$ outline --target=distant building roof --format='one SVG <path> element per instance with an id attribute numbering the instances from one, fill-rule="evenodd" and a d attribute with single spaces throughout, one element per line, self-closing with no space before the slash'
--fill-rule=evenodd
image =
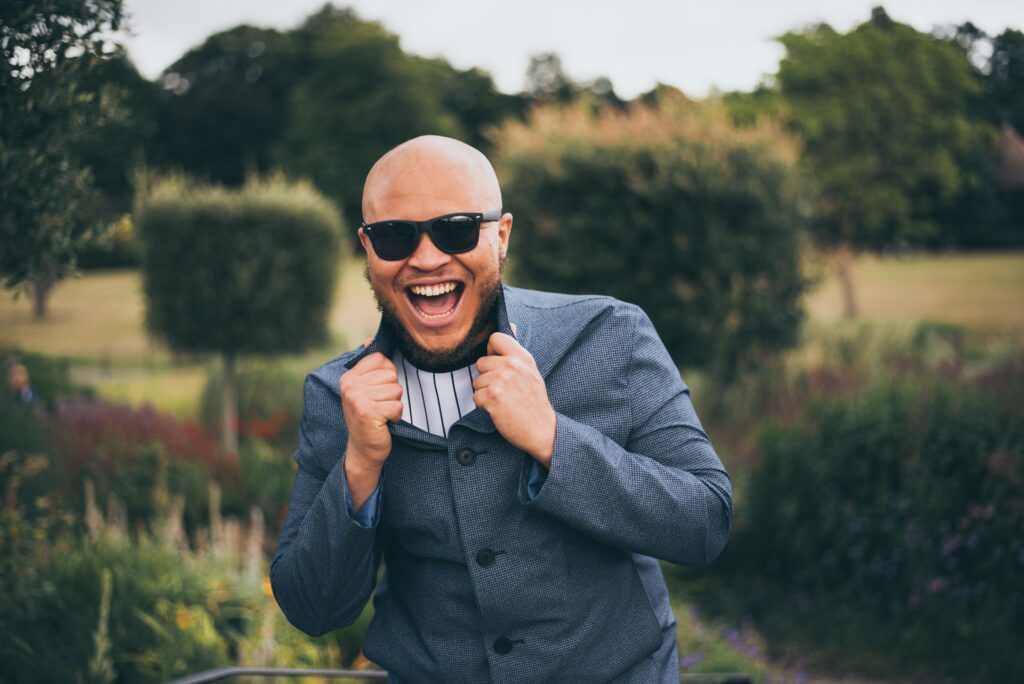
<path id="1" fill-rule="evenodd" d="M 997 177 L 1000 187 L 1007 189 L 1024 189 L 1024 139 L 1010 123 L 1004 123 L 1001 130 L 1001 134 L 997 150 Z"/>

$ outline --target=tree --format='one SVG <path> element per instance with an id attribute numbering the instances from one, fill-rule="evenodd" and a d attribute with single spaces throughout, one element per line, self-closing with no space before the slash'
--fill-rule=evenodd
<path id="1" fill-rule="evenodd" d="M 992 50 L 986 82 L 986 89 L 991 100 L 995 123 L 1000 124 L 1006 122 L 1010 123 L 1019 131 L 1024 131 L 1024 32 L 1017 30 L 1007 29 L 992 40 Z"/>
<path id="2" fill-rule="evenodd" d="M 972 100 L 980 95 L 980 80 L 964 51 L 950 41 L 938 39 L 891 20 L 881 8 L 874 9 L 871 20 L 842 35 L 823 24 L 778 38 L 787 51 L 774 81 L 791 125 L 805 141 L 807 158 L 820 190 L 819 220 L 815 232 L 820 245 L 835 252 L 848 316 L 855 316 L 857 309 L 849 262 L 850 249 L 880 249 L 895 242 L 941 242 L 942 214 L 955 206 L 970 189 L 980 183 L 977 158 L 991 154 L 995 129 L 972 115 Z"/>
<path id="3" fill-rule="evenodd" d="M 135 223 L 141 240 L 147 327 L 178 351 L 220 354 L 224 364 L 223 401 L 223 439 L 226 450 L 237 453 L 237 398 L 235 376 L 236 359 L 241 355 L 298 352 L 327 340 L 326 316 L 336 280 L 342 225 L 336 208 L 307 183 L 290 183 L 279 177 L 266 180 L 253 178 L 238 190 L 192 184 L 176 176 L 141 189 L 135 212 Z"/>
<path id="4" fill-rule="evenodd" d="M 360 199 L 366 174 L 373 163 L 389 149 L 418 134 L 435 133 L 463 139 L 469 137 L 457 117 L 443 105 L 443 93 L 431 76 L 434 71 L 402 51 L 397 37 L 377 23 L 362 21 L 352 10 L 338 10 L 329 5 L 309 18 L 295 33 L 295 37 L 309 52 L 308 69 L 289 94 L 289 120 L 274 157 L 289 174 L 310 177 L 323 192 L 339 203 L 348 221 L 358 226 L 361 221 Z"/>
<path id="5" fill-rule="evenodd" d="M 157 133 L 149 147 L 148 164 L 162 168 L 174 168 L 210 182 L 236 186 L 244 182 L 247 173 L 265 173 L 275 166 L 273 152 L 289 122 L 288 95 L 308 68 L 308 58 L 292 34 L 242 25 L 210 36 L 198 47 L 190 50 L 165 71 L 160 83 L 155 126 Z"/>
<path id="6" fill-rule="evenodd" d="M 525 123 L 509 122 L 495 134 L 496 164 L 503 183 L 505 205 L 516 217 L 514 239 L 521 244 L 510 263 L 511 279 L 524 285 L 570 292 L 608 294 L 640 305 L 651 317 L 669 351 L 680 365 L 705 368 L 726 381 L 794 343 L 802 316 L 800 297 L 806 286 L 798 264 L 799 240 L 806 219 L 796 169 L 796 148 L 778 126 L 765 122 L 749 128 L 735 128 L 720 103 L 697 104 L 665 90 L 652 106 L 635 102 L 625 112 L 611 106 L 597 111 L 585 99 L 566 107 L 551 105 L 534 108 Z"/>
<path id="7" fill-rule="evenodd" d="M 109 37 L 122 26 L 122 0 L 86 0 L 41 3 L 28 0 L 8 0 L 0 5 L 0 213 L 0 273 L 6 288 L 27 287 L 33 292 L 35 317 L 45 318 L 48 297 L 55 284 L 74 272 L 76 251 L 91 238 L 96 226 L 83 215 L 82 207 L 94 197 L 90 172 L 73 153 L 74 143 L 118 114 L 114 100 L 101 84 L 90 88 L 83 75 L 116 51 Z"/>

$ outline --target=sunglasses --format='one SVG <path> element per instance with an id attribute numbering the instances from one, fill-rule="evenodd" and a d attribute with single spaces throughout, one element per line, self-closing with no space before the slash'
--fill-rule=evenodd
<path id="1" fill-rule="evenodd" d="M 457 254 L 467 252 L 475 248 L 478 244 L 481 224 L 500 220 L 501 209 L 485 213 L 473 212 L 462 212 L 447 214 L 423 221 L 399 220 L 389 220 L 360 225 L 364 234 L 369 238 L 375 252 L 380 259 L 391 261 L 401 260 L 410 256 L 418 245 L 421 232 L 427 232 L 438 249 L 448 254 Z"/>

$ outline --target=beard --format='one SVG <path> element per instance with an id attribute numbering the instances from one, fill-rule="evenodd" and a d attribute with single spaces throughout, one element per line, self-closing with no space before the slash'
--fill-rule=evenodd
<path id="1" fill-rule="evenodd" d="M 379 295 L 370 277 L 368 264 L 364 269 L 364 276 L 371 288 L 378 309 L 381 313 L 383 321 L 394 331 L 398 346 L 404 357 L 421 370 L 432 372 L 445 372 L 469 366 L 484 354 L 488 334 L 496 325 L 496 310 L 505 264 L 505 257 L 500 257 L 497 275 L 493 280 L 480 284 L 481 306 L 466 336 L 453 349 L 438 351 L 428 350 L 419 345 L 402 325 L 390 302 Z"/>

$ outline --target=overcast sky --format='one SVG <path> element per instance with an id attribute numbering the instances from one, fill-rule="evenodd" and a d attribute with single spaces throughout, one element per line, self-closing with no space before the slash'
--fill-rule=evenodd
<path id="1" fill-rule="evenodd" d="M 458 68 L 480 67 L 492 73 L 498 87 L 507 92 L 521 91 L 530 55 L 550 51 L 558 53 L 569 76 L 580 82 L 607 75 L 621 96 L 630 98 L 660 82 L 677 86 L 692 96 L 702 97 L 712 90 L 750 90 L 767 74 L 774 73 L 783 51 L 772 37 L 794 28 L 825 21 L 842 32 L 866 20 L 879 0 L 531 0 L 504 1 L 466 0 L 355 0 L 333 4 L 354 7 L 363 19 L 377 20 L 400 37 L 404 50 L 425 56 L 443 56 Z M 210 34 L 242 24 L 289 29 L 323 5 L 325 0 L 125 0 L 134 35 L 126 39 L 130 55 L 144 74 L 152 79 L 190 48 L 198 45 Z M 890 0 L 883 4 L 892 18 L 928 32 L 938 25 L 954 25 L 969 20 L 993 36 L 1008 27 L 1024 30 L 1024 2 L 1017 0 Z"/>

